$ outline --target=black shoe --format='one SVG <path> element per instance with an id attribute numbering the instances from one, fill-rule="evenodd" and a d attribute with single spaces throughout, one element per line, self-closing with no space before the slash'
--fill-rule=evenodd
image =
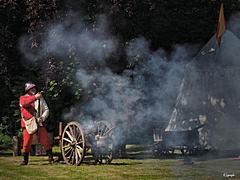
<path id="1" fill-rule="evenodd" d="M 52 151 L 52 149 L 48 150 L 47 152 L 49 164 L 53 164 L 54 162 Z"/>
<path id="2" fill-rule="evenodd" d="M 54 163 L 54 159 L 50 157 L 48 159 L 49 164 L 53 164 Z"/>
<path id="3" fill-rule="evenodd" d="M 23 160 L 20 164 L 22 166 L 27 165 L 29 163 Z"/>
<path id="4" fill-rule="evenodd" d="M 20 165 L 27 165 L 28 163 L 29 157 L 29 153 L 23 153 L 23 160 Z"/>

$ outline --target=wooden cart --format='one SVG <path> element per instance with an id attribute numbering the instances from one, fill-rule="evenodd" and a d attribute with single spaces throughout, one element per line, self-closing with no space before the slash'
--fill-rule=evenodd
<path id="1" fill-rule="evenodd" d="M 167 155 L 174 154 L 175 150 L 179 150 L 183 155 L 186 154 L 192 154 L 190 155 L 197 154 L 198 154 L 204 151 L 203 150 L 199 142 L 199 134 L 198 129 L 202 127 L 203 125 L 191 130 L 179 131 L 161 131 L 157 128 L 153 130 L 153 142 L 154 140 L 153 148 L 153 152 L 154 156 L 163 156 Z"/>
<path id="2" fill-rule="evenodd" d="M 99 163 L 103 163 L 110 164 L 113 158 L 112 155 L 112 132 L 113 128 L 109 122 L 105 121 L 101 121 L 95 122 L 91 128 L 84 129 L 84 128 L 79 122 L 75 121 L 71 121 L 67 124 L 59 123 L 59 136 L 54 139 L 59 139 L 60 148 L 63 159 L 67 164 L 71 165 L 75 165 L 77 166 L 81 164 L 87 151 L 88 151 L 93 155 L 95 162 Z"/>

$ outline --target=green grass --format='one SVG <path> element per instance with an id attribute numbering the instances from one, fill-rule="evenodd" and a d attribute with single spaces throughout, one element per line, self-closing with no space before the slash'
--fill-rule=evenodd
<path id="1" fill-rule="evenodd" d="M 79 166 L 70 166 L 63 163 L 64 162 L 51 165 L 47 165 L 47 157 L 42 156 L 38 157 L 34 156 L 30 156 L 30 162 L 28 166 L 19 166 L 22 157 L 18 157 L 4 156 L 0 157 L 0 179 L 66 179 L 147 179 L 204 179 L 223 179 L 223 172 L 230 173 L 235 173 L 236 179 L 240 179 L 240 161 L 231 159 L 230 158 L 201 160 L 200 158 L 193 158 L 194 164 L 192 165 L 184 165 L 182 159 L 152 159 L 150 155 L 142 157 L 139 153 L 137 156 L 131 156 L 132 159 L 114 159 L 111 165 L 95 165 L 92 160 L 88 162 L 89 158 Z M 132 152 L 133 148 L 129 151 Z"/>
<path id="2" fill-rule="evenodd" d="M 0 157 L 0 179 L 4 178 L 5 179 L 32 179 L 30 178 L 38 179 L 47 178 L 60 179 L 58 178 L 66 179 L 71 178 L 80 179 L 78 178 L 87 179 L 147 179 L 151 178 L 156 179 L 160 177 L 174 177 L 173 171 L 169 167 L 170 162 L 166 161 L 152 160 L 147 159 L 145 160 L 138 160 L 122 159 L 114 160 L 111 165 L 95 165 L 94 163 L 86 162 L 81 164 L 81 166 L 69 166 L 64 164 L 58 163 L 60 164 L 47 165 L 47 157 L 31 157 L 29 165 L 22 167 L 18 165 L 22 157 Z"/>

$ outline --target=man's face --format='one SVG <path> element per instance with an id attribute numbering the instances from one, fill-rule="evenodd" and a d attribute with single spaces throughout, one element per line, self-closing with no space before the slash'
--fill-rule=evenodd
<path id="1" fill-rule="evenodd" d="M 33 88 L 29 90 L 28 93 L 30 95 L 35 95 L 36 93 L 36 88 Z"/>

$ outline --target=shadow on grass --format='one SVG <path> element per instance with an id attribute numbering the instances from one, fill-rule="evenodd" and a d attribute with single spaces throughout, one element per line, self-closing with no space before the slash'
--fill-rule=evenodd
<path id="1" fill-rule="evenodd" d="M 13 155 L 13 153 L 11 152 L 1 152 L 0 150 L 0 157 L 12 157 Z"/>
<path id="2" fill-rule="evenodd" d="M 139 162 L 137 162 L 126 163 L 124 162 L 121 163 L 117 162 L 113 162 L 115 163 L 111 162 L 110 164 L 98 164 L 94 162 L 89 162 L 83 161 L 84 164 L 91 165 L 99 166 L 104 165 L 119 166 L 124 166 L 129 165 L 127 166 L 132 165 L 143 164 Z"/>
<path id="3" fill-rule="evenodd" d="M 132 151 L 127 151 L 127 156 L 123 157 L 124 158 L 140 160 L 147 159 L 156 159 L 165 160 L 169 159 L 176 160 L 181 160 L 187 157 L 195 158 L 199 158 L 203 157 L 208 153 L 206 152 L 205 152 L 193 155 L 185 154 L 180 153 L 182 152 L 177 152 L 168 154 L 160 155 L 154 155 L 150 149 L 145 149 L 145 151 L 133 151 L 133 149 L 130 150 Z M 136 148 L 135 148 L 135 150 L 140 150 Z"/>
<path id="4" fill-rule="evenodd" d="M 213 151 L 209 151 L 204 154 L 203 155 L 198 157 L 198 161 L 204 161 L 217 159 L 228 158 L 239 158 L 240 156 L 240 150 L 231 150 L 223 151 L 219 151 L 211 150 Z"/>

